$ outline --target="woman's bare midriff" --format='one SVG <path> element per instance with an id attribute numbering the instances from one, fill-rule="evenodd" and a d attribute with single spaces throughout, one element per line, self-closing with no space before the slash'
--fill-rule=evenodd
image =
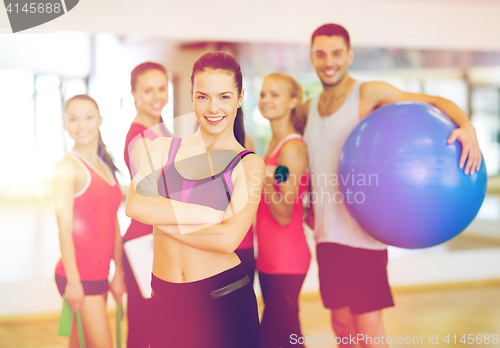
<path id="1" fill-rule="evenodd" d="M 153 273 L 156 277 L 169 282 L 176 283 L 184 283 L 198 281 L 213 276 L 238 265 L 241 261 L 235 253 L 230 254 L 219 252 L 203 250 L 189 246 L 177 240 L 165 233 L 155 228 L 154 229 L 154 246 Z"/>

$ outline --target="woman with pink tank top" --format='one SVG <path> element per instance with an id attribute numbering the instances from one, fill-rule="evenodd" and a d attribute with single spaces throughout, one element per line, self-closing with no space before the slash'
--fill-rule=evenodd
<path id="1" fill-rule="evenodd" d="M 148 147 L 152 141 L 159 137 L 172 137 L 164 125 L 161 113 L 168 101 L 168 79 L 166 70 L 160 63 L 146 62 L 135 67 L 131 74 L 131 92 L 134 98 L 137 114 L 132 123 L 126 137 L 124 153 L 124 158 L 130 174 L 131 179 L 135 176 Z M 128 326 L 127 347 L 142 348 L 149 348 L 149 343 L 151 300 L 143 297 L 133 273 L 126 254 L 124 254 L 124 261 L 125 279 L 127 286 L 127 312 Z M 153 233 L 153 226 L 141 223 L 133 218 L 123 238 L 124 243 L 131 240 Z"/>
<path id="2" fill-rule="evenodd" d="M 262 197 L 257 213 L 256 222 L 256 230 L 258 246 L 257 268 L 265 306 L 261 324 L 261 348 L 292 347 L 293 338 L 302 337 L 300 328 L 298 299 L 310 262 L 311 255 L 303 231 L 303 198 L 307 188 L 308 162 L 305 144 L 300 134 L 303 130 L 303 122 L 298 118 L 297 111 L 302 101 L 302 90 L 299 84 L 290 76 L 280 73 L 272 73 L 265 78 L 260 95 L 259 106 L 262 115 L 270 121 L 273 135 L 264 157 L 266 172 Z M 278 184 L 274 178 L 275 169 L 280 165 L 288 168 L 289 176 L 287 180 Z"/>
<path id="3" fill-rule="evenodd" d="M 75 142 L 73 149 L 55 167 L 53 180 L 55 209 L 59 231 L 60 247 L 62 256 L 56 266 L 55 278 L 60 294 L 64 295 L 73 311 L 81 313 L 85 341 L 88 347 L 113 347 L 106 306 L 110 262 L 113 258 L 117 269 L 109 287 L 117 303 L 121 303 L 125 288 L 122 255 L 121 236 L 117 218 L 117 211 L 122 199 L 121 191 L 114 174 L 117 169 L 105 147 L 100 135 L 99 127 L 102 121 L 96 102 L 87 95 L 77 95 L 67 101 L 64 108 L 64 127 Z M 80 347 L 75 319 L 72 325 L 69 347 Z"/>

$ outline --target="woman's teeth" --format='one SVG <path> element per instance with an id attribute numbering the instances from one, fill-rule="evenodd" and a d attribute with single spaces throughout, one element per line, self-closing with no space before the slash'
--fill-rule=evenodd
<path id="1" fill-rule="evenodd" d="M 211 122 L 217 122 L 223 119 L 225 117 L 223 116 L 219 117 L 205 117 Z"/>

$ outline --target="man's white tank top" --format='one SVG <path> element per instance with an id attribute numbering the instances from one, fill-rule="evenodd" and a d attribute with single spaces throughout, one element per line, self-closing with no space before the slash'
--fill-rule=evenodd
<path id="1" fill-rule="evenodd" d="M 314 234 L 317 243 L 330 242 L 357 248 L 384 250 L 387 245 L 375 239 L 362 230 L 346 209 L 343 203 L 343 199 L 349 199 L 341 193 L 339 185 L 342 179 L 346 180 L 349 178 L 341 178 L 338 172 L 338 163 L 341 150 L 347 138 L 359 122 L 359 91 L 363 82 L 356 81 L 350 94 L 338 110 L 328 117 L 321 117 L 318 110 L 319 96 L 312 97 L 304 134 L 304 139 L 307 145 L 308 150 L 311 187 L 311 200 L 314 206 L 315 220 L 315 227 Z M 353 195 L 349 198 L 353 200 Z"/>

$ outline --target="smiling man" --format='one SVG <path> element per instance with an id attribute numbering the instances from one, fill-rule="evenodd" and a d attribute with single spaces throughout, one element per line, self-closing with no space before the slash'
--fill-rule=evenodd
<path id="1" fill-rule="evenodd" d="M 306 221 L 314 231 L 317 247 L 317 256 L 319 268 L 320 290 L 324 306 L 331 310 L 333 328 L 343 347 L 387 347 L 381 338 L 384 334 L 382 319 L 382 309 L 393 306 L 393 300 L 387 277 L 387 246 L 364 232 L 349 214 L 343 203 L 334 199 L 339 191 L 338 185 L 329 185 L 329 180 L 318 180 L 322 176 L 330 177 L 338 172 L 337 166 L 341 149 L 348 136 L 360 121 L 374 110 L 388 104 L 401 101 L 420 101 L 434 105 L 450 117 L 458 127 L 451 135 L 447 142 L 461 141 L 463 149 L 459 164 L 466 174 L 479 170 L 481 158 L 475 130 L 464 112 L 452 102 L 443 98 L 401 91 L 391 85 L 381 82 L 360 82 L 349 77 L 349 67 L 354 59 L 348 32 L 341 26 L 334 24 L 324 24 L 312 34 L 310 59 L 323 86 L 322 93 L 306 102 L 304 111 L 307 121 L 304 135 L 308 148 L 311 176 L 311 208 Z M 356 337 L 367 338 L 358 341 Z"/>

